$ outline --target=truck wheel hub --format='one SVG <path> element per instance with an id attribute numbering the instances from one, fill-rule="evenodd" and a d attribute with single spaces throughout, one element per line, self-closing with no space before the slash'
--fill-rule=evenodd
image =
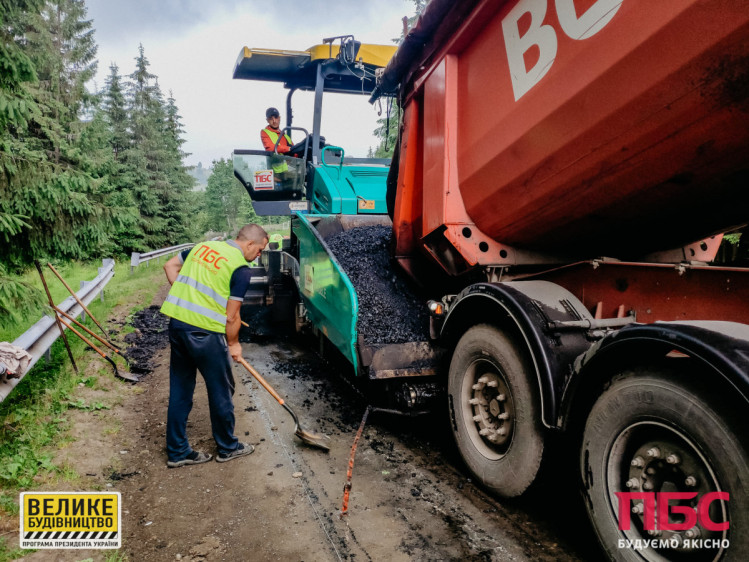
<path id="1" fill-rule="evenodd" d="M 492 416 L 496 417 L 497 416 L 501 413 L 501 409 L 499 403 L 496 399 L 494 399 L 490 402 L 489 407 L 489 409 Z"/>
<path id="2" fill-rule="evenodd" d="M 686 520 L 685 515 L 673 512 L 673 506 L 684 506 L 696 510 L 700 498 L 707 493 L 721 490 L 710 466 L 707 461 L 689 439 L 672 428 L 654 422 L 636 424 L 621 433 L 612 449 L 631 452 L 621 457 L 621 482 L 616 491 L 627 492 L 696 492 L 696 496 L 690 499 L 670 500 L 668 524 L 683 524 Z M 726 538 L 721 531 L 710 531 L 703 527 L 699 519 L 693 527 L 683 530 L 663 530 L 658 520 L 658 508 L 655 512 L 655 529 L 645 530 L 645 502 L 639 498 L 630 501 L 632 529 L 646 539 L 656 538 L 673 543 L 667 552 L 672 554 L 702 551 L 712 559 L 715 554 L 715 550 L 707 550 L 693 547 L 692 539 L 720 540 Z M 717 523 L 728 519 L 723 502 L 715 500 L 710 505 L 710 519 Z"/>
<path id="3" fill-rule="evenodd" d="M 509 390 L 503 378 L 498 372 L 494 365 L 487 362 L 480 361 L 481 365 L 474 364 L 472 369 L 473 375 L 472 393 L 469 402 L 471 406 L 475 428 L 484 444 L 496 452 L 504 452 L 511 441 L 514 425 L 514 409 Z M 490 369 L 485 368 L 490 365 Z"/>

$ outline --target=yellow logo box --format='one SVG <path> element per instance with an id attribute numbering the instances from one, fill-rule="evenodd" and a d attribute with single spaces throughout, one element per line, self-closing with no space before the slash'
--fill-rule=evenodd
<path id="1" fill-rule="evenodd" d="M 96 532 L 96 538 L 119 536 L 121 503 L 120 492 L 22 492 L 21 497 L 20 521 L 21 525 L 21 537 L 32 538 L 59 538 L 57 534 L 68 534 L 67 538 L 77 534 L 76 538 L 89 538 Z"/>

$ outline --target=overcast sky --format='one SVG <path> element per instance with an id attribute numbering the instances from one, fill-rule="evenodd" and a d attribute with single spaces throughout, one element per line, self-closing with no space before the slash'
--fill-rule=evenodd
<path id="1" fill-rule="evenodd" d="M 323 37 L 352 34 L 362 42 L 389 44 L 402 32 L 402 17 L 413 15 L 413 2 L 409 0 L 345 0 L 333 2 L 319 0 L 270 2 L 242 0 L 85 0 L 96 32 L 99 64 L 95 87 L 103 88 L 111 63 L 116 63 L 123 77 L 133 72 L 139 44 L 143 45 L 152 73 L 158 76 L 160 86 L 165 95 L 171 90 L 178 106 L 186 133 L 184 150 L 190 153 L 187 164 L 209 166 L 213 160 L 229 156 L 234 148 L 260 149 L 259 131 L 266 125 L 264 113 L 268 106 L 278 107 L 283 115 L 287 91 L 278 83 L 231 80 L 233 68 L 242 47 L 303 50 L 320 43 Z M 323 109 L 323 133 L 329 143 L 343 146 L 350 156 L 365 156 L 369 147 L 378 144 L 372 133 L 376 126 L 376 108 L 369 104 L 366 96 L 328 94 Z M 294 124 L 311 130 L 313 95 L 298 91 L 294 96 Z"/>

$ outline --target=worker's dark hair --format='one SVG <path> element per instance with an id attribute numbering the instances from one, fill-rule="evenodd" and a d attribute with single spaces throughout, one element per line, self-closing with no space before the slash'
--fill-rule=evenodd
<path id="1" fill-rule="evenodd" d="M 266 231 L 260 226 L 256 224 L 248 224 L 241 228 L 235 238 L 240 241 L 246 241 L 248 240 L 260 244 L 269 237 Z"/>

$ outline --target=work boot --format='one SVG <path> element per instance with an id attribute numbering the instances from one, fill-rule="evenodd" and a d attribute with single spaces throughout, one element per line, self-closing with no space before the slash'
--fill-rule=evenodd
<path id="1" fill-rule="evenodd" d="M 175 468 L 187 465 L 192 465 L 201 464 L 209 461 L 212 459 L 212 455 L 203 452 L 193 451 L 182 459 L 178 461 L 168 461 L 166 465 L 170 468 Z"/>
<path id="2" fill-rule="evenodd" d="M 255 449 L 253 445 L 246 443 L 240 442 L 235 450 L 225 454 L 218 454 L 216 458 L 216 462 L 227 462 L 236 458 L 247 455 L 253 453 Z"/>

